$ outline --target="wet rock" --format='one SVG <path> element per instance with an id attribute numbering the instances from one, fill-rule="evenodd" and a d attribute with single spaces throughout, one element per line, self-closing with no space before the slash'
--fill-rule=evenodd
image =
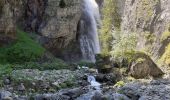
<path id="1" fill-rule="evenodd" d="M 0 91 L 0 100 L 11 100 L 12 94 L 8 91 Z"/>

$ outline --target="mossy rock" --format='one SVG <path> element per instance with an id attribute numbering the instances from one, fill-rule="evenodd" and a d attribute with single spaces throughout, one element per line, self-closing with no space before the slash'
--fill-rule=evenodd
<path id="1" fill-rule="evenodd" d="M 151 76 L 155 78 L 157 77 L 161 77 L 164 73 L 163 72 L 153 61 L 149 56 L 144 53 L 140 52 L 138 52 L 134 54 L 133 57 L 131 64 L 131 66 L 129 68 L 129 72 L 131 76 L 138 79 L 141 78 L 145 78 L 149 76 Z"/>
<path id="2" fill-rule="evenodd" d="M 166 48 L 164 53 L 161 57 L 159 61 L 159 62 L 164 63 L 162 64 L 170 67 L 170 43 Z"/>
<path id="3" fill-rule="evenodd" d="M 96 65 L 99 72 L 104 73 L 110 73 L 111 72 L 113 67 L 112 66 L 112 62 L 110 60 L 110 56 L 106 55 L 98 54 L 96 56 Z"/>

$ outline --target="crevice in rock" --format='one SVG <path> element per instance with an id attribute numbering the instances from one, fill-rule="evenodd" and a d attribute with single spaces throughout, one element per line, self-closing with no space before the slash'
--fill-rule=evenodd
<path id="1" fill-rule="evenodd" d="M 65 8 L 66 6 L 66 4 L 64 0 L 60 0 L 59 6 L 61 7 L 59 8 Z"/>

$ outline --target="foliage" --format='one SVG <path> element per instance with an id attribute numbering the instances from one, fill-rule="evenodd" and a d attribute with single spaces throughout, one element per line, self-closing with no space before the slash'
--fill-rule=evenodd
<path id="1" fill-rule="evenodd" d="M 162 34 L 161 38 L 161 42 L 162 42 L 167 39 L 170 38 L 170 31 L 166 31 Z"/>
<path id="2" fill-rule="evenodd" d="M 0 65 L 0 78 L 1 78 L 6 75 L 10 75 L 10 74 L 12 71 L 11 65 L 9 64 L 5 65 Z"/>
<path id="3" fill-rule="evenodd" d="M 141 34 L 144 34 L 144 38 L 145 38 L 147 42 L 152 43 L 154 42 L 156 38 L 155 35 L 149 32 L 145 32 Z"/>
<path id="4" fill-rule="evenodd" d="M 135 62 L 141 63 L 145 61 L 145 59 L 143 58 L 139 58 L 135 60 L 137 61 Z"/>
<path id="5" fill-rule="evenodd" d="M 113 86 L 120 87 L 121 87 L 125 85 L 124 81 L 119 81 Z"/>
<path id="6" fill-rule="evenodd" d="M 119 29 L 120 28 L 121 18 L 118 12 L 118 9 L 116 0 L 105 0 L 104 2 L 104 6 L 102 10 L 102 16 L 103 14 L 102 19 L 103 17 L 102 22 L 102 28 L 100 29 L 100 33 L 101 33 L 99 37 L 100 37 L 102 49 L 102 53 L 107 54 L 108 54 L 108 53 L 111 49 L 111 42 L 113 38 L 112 36 L 112 32 L 113 26 L 115 29 Z"/>
<path id="7" fill-rule="evenodd" d="M 47 70 L 52 70 L 56 69 L 54 70 L 65 69 L 69 69 L 68 63 L 67 65 L 64 61 L 63 61 L 59 59 L 56 60 L 52 62 L 45 62 L 41 63 L 35 62 L 27 62 L 21 65 L 22 64 L 17 64 L 12 67 L 15 69 L 32 69 Z"/>
<path id="8" fill-rule="evenodd" d="M 112 46 L 113 46 L 111 53 L 112 57 L 114 60 L 119 60 L 117 61 L 122 62 L 123 59 L 127 59 L 128 61 L 132 60 L 130 59 L 134 57 L 131 56 L 135 53 L 135 49 L 137 44 L 137 37 L 135 33 L 129 34 L 123 34 L 121 33 L 117 34 L 113 33 L 114 38 L 115 36 L 115 40 L 113 40 L 113 42 Z"/>
<path id="9" fill-rule="evenodd" d="M 166 63 L 165 64 L 170 66 L 170 43 L 166 48 L 165 52 L 160 59 L 159 63 L 160 62 Z"/>
<path id="10" fill-rule="evenodd" d="M 45 51 L 46 50 L 37 43 L 30 38 L 28 34 L 20 30 L 17 30 L 17 38 L 16 42 L 9 46 L 4 47 L 0 48 L 0 59 L 1 59 L 0 63 L 22 63 L 36 60 L 37 59 L 43 55 Z"/>

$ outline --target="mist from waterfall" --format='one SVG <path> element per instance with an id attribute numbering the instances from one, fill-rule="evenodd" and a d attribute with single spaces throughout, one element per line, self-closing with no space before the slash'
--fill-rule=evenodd
<path id="1" fill-rule="evenodd" d="M 79 37 L 80 44 L 82 55 L 84 60 L 92 62 L 95 62 L 95 54 L 101 53 L 100 52 L 100 46 L 99 41 L 97 27 L 99 23 L 100 25 L 100 17 L 98 5 L 95 0 L 84 0 L 83 3 L 83 12 L 82 17 L 80 23 L 80 39 Z"/>

